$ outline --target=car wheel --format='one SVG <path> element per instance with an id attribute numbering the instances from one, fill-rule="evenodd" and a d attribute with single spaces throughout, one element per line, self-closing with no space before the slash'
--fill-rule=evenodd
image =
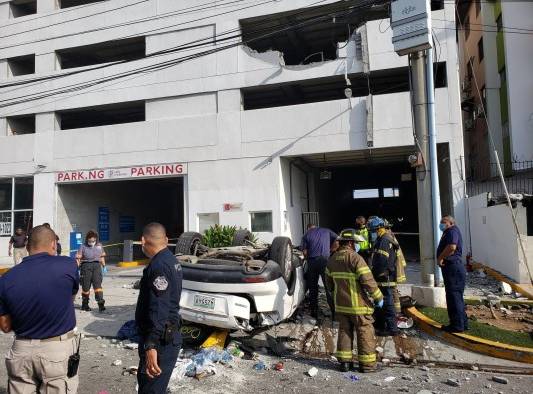
<path id="1" fill-rule="evenodd" d="M 202 234 L 195 232 L 185 232 L 181 234 L 177 241 L 175 249 L 175 254 L 192 255 L 196 255 L 202 239 Z"/>
<path id="2" fill-rule="evenodd" d="M 292 243 L 289 237 L 276 237 L 273 241 L 270 248 L 270 259 L 276 262 L 280 267 L 284 280 L 289 283 L 292 275 L 293 269 L 293 258 Z"/>
<path id="3" fill-rule="evenodd" d="M 237 230 L 235 234 L 233 239 L 232 246 L 245 246 L 249 245 L 253 237 L 252 233 L 249 231 L 245 229 L 239 229 L 241 230 Z"/>

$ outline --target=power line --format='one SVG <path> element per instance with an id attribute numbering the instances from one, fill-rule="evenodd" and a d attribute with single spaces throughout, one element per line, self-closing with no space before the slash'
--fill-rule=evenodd
<path id="1" fill-rule="evenodd" d="M 130 21 L 102 27 L 56 36 L 18 43 L 0 47 L 1 50 L 47 41 L 84 34 L 102 31 L 117 28 L 150 21 L 167 18 L 173 16 L 182 15 L 201 11 L 205 11 L 210 9 L 227 7 L 231 4 L 239 3 L 246 0 L 234 0 L 227 3 L 219 4 L 215 6 L 211 5 L 212 1 L 199 5 L 197 5 L 151 17 L 147 17 Z M 33 30 L 26 31 L 4 36 L 0 36 L 0 38 L 11 37 L 9 36 L 26 33 Z M 146 32 L 141 32 L 136 35 L 142 35 Z M 199 7 L 211 4 L 210 6 L 199 8 Z M 47 28 L 54 25 L 41 27 L 43 28 Z M 115 39 L 115 40 L 119 40 L 123 37 Z M 42 28 L 37 28 L 37 30 Z"/>
<path id="2" fill-rule="evenodd" d="M 356 9 L 369 8 L 373 5 L 369 2 L 363 2 L 358 6 L 350 7 L 349 11 L 345 11 L 341 13 L 338 11 L 311 18 L 308 20 L 292 26 L 290 24 L 286 27 L 251 39 L 245 42 L 241 41 L 217 48 L 179 58 L 166 61 L 117 74 L 60 88 L 52 89 L 51 90 L 3 100 L 1 101 L 6 101 L 19 100 L 14 102 L 10 102 L 0 105 L 1 108 L 49 97 L 54 95 L 67 93 L 80 90 L 97 85 L 136 74 L 143 74 L 160 70 L 191 60 L 244 44 L 246 44 L 278 34 L 281 32 L 286 31 L 320 21 L 333 16 L 339 16 L 348 15 Z"/>

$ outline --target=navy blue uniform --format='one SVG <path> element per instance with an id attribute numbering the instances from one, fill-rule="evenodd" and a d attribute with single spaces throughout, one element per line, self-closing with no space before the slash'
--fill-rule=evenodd
<path id="1" fill-rule="evenodd" d="M 463 331 L 468 329 L 468 322 L 465 310 L 464 297 L 463 299 L 466 277 L 466 271 L 462 259 L 462 236 L 458 227 L 454 225 L 444 231 L 437 249 L 437 257 L 441 254 L 445 247 L 452 244 L 456 245 L 456 250 L 452 255 L 444 259 L 444 264 L 442 271 L 446 293 L 447 309 L 450 322 L 449 328 L 455 331 Z"/>
<path id="2" fill-rule="evenodd" d="M 182 287 L 182 276 L 181 267 L 176 264 L 176 258 L 168 249 L 164 249 L 152 258 L 150 263 L 143 271 L 135 317 L 141 336 L 139 347 L 139 354 L 140 360 L 138 374 L 139 394 L 153 394 L 166 393 L 167 386 L 178 356 L 181 344 L 181 337 L 179 331 L 180 320 L 179 313 L 179 305 Z M 150 379 L 146 373 L 146 364 L 145 349 L 148 347 L 156 348 L 158 355 L 158 364 L 162 371 L 160 376 Z M 165 331 L 171 326 L 173 333 L 171 338 L 165 338 Z"/>
<path id="3" fill-rule="evenodd" d="M 0 315 L 10 315 L 12 320 L 12 327 L 17 337 L 29 339 L 45 339 L 62 335 L 74 329 L 76 322 L 72 296 L 78 292 L 79 286 L 78 268 L 76 262 L 73 258 L 60 256 L 51 256 L 46 253 L 39 253 L 24 258 L 21 263 L 14 267 L 0 278 Z"/>
<path id="4" fill-rule="evenodd" d="M 396 313 L 394 303 L 394 293 L 396 285 L 396 257 L 397 259 L 395 244 L 389 234 L 384 234 L 376 240 L 373 247 L 373 251 L 371 267 L 372 273 L 383 295 L 384 304 L 382 308 L 377 308 L 374 313 L 376 329 L 384 335 L 393 335 L 397 333 L 398 329 L 396 323 Z"/>

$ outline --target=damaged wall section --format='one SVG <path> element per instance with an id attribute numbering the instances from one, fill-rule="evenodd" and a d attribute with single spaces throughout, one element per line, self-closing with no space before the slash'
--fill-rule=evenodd
<path id="1" fill-rule="evenodd" d="M 241 89 L 244 110 L 249 110 L 336 100 L 345 98 L 346 81 L 342 74 L 333 76 L 286 83 L 258 86 Z M 407 66 L 393 69 L 382 70 L 371 72 L 368 78 L 365 74 L 353 74 L 349 75 L 353 97 L 365 97 L 370 93 L 374 95 L 409 91 L 409 79 Z M 436 88 L 447 87 L 446 62 L 435 63 Z"/>

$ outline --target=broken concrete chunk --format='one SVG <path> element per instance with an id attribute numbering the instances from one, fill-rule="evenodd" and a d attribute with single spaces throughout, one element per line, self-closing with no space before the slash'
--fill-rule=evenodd
<path id="1" fill-rule="evenodd" d="M 397 378 L 393 376 L 389 376 L 385 378 L 384 381 L 387 382 L 391 382 L 395 380 Z"/>
<path id="2" fill-rule="evenodd" d="M 309 377 L 315 377 L 318 373 L 318 369 L 315 367 L 313 367 L 309 369 L 307 373 Z"/>
<path id="3" fill-rule="evenodd" d="M 512 294 L 513 291 L 511 286 L 508 283 L 504 282 L 500 282 L 499 287 L 499 289 L 500 293 L 505 294 Z"/>
<path id="4" fill-rule="evenodd" d="M 424 389 L 419 391 L 415 394 L 433 394 L 432 391 Z"/>
<path id="5" fill-rule="evenodd" d="M 456 379 L 448 378 L 446 382 L 446 384 L 447 384 L 453 387 L 460 387 L 460 382 Z"/>
<path id="6" fill-rule="evenodd" d="M 402 387 L 398 389 L 398 392 L 409 392 L 409 388 L 407 387 Z"/>
<path id="7" fill-rule="evenodd" d="M 116 360 L 111 364 L 114 366 L 118 366 L 122 365 L 122 361 L 120 360 Z"/>
<path id="8" fill-rule="evenodd" d="M 509 382 L 509 380 L 507 378 L 498 376 L 493 376 L 492 379 L 495 382 L 503 384 L 508 384 Z"/>
<path id="9" fill-rule="evenodd" d="M 379 353 L 383 353 L 384 350 L 383 347 L 379 346 L 376 347 L 376 352 Z"/>

